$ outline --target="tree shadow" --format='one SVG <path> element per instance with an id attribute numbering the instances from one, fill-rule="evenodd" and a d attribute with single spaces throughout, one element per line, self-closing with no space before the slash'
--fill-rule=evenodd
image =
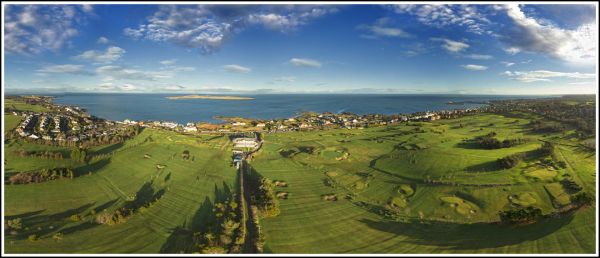
<path id="1" fill-rule="evenodd" d="M 125 145 L 123 144 L 125 143 L 122 142 L 118 143 L 112 144 L 93 152 L 92 155 L 107 154 L 111 153 L 119 149 Z"/>
<path id="2" fill-rule="evenodd" d="M 458 143 L 457 143 L 454 145 L 458 148 L 467 149 L 485 149 L 487 148 L 482 148 L 477 142 L 470 140 L 466 140 L 468 141 L 462 141 Z"/>
<path id="3" fill-rule="evenodd" d="M 202 234 L 209 231 L 209 229 L 213 227 L 216 222 L 216 218 L 213 211 L 214 203 L 224 202 L 224 201 L 232 198 L 232 193 L 229 185 L 223 182 L 221 190 L 216 183 L 214 189 L 214 201 L 213 203 L 207 195 L 204 200 L 192 217 L 191 222 L 185 222 L 180 226 L 171 229 L 170 235 L 160 249 L 160 253 L 190 253 L 199 252 L 197 238 L 194 234 Z"/>
<path id="4" fill-rule="evenodd" d="M 44 209 L 42 210 L 40 210 L 29 212 L 24 213 L 15 215 L 7 216 L 4 217 L 5 220 L 10 220 L 18 218 L 25 219 L 29 217 L 37 215 L 44 212 L 46 210 Z"/>
<path id="5" fill-rule="evenodd" d="M 183 226 L 179 226 L 172 229 L 169 236 L 164 244 L 160 247 L 159 253 L 175 254 L 176 253 L 192 253 L 197 251 L 196 244 L 194 240 L 194 232 L 188 229 Z"/>
<path id="6" fill-rule="evenodd" d="M 503 169 L 501 165 L 500 165 L 498 161 L 490 161 L 482 163 L 466 167 L 464 171 L 472 173 L 477 172 L 489 172 L 498 171 Z"/>
<path id="7" fill-rule="evenodd" d="M 95 209 L 94 207 L 94 212 L 97 213 L 101 212 L 107 209 L 116 203 L 119 199 L 120 198 L 116 198 L 96 207 Z"/>
<path id="8" fill-rule="evenodd" d="M 508 225 L 484 223 L 462 224 L 442 222 L 435 222 L 421 223 L 417 220 L 409 222 L 385 221 L 378 221 L 367 219 L 361 219 L 360 221 L 373 229 L 398 235 L 407 237 L 406 241 L 412 244 L 427 246 L 438 246 L 447 250 L 472 250 L 492 248 L 497 248 L 519 244 L 525 242 L 534 241 L 549 235 L 555 232 L 564 226 L 569 224 L 575 216 L 571 213 L 557 218 L 545 218 L 538 222 L 533 224 L 521 226 L 512 226 Z"/>
<path id="9" fill-rule="evenodd" d="M 21 218 L 23 229 L 19 230 L 17 235 L 14 236 L 15 239 L 26 239 L 29 235 L 34 234 L 40 237 L 42 237 L 59 230 L 70 222 L 70 217 L 74 215 L 80 215 L 94 205 L 94 203 L 87 203 L 79 207 L 48 215 L 40 215 L 44 210 L 26 213 L 14 216 L 11 216 L 11 219 L 17 218 Z"/>
<path id="10" fill-rule="evenodd" d="M 88 174 L 92 174 L 97 172 L 101 169 L 106 166 L 110 163 L 110 159 L 108 158 L 104 158 L 106 159 L 101 159 L 93 163 L 78 167 L 74 169 L 75 175 L 75 177 L 83 176 Z"/>

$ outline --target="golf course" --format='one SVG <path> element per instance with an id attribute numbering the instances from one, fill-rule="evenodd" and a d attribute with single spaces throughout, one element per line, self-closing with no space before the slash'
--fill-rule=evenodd
<path id="1" fill-rule="evenodd" d="M 596 240 L 595 204 L 572 208 L 573 196 L 583 193 L 596 197 L 596 150 L 586 148 L 580 143 L 591 140 L 574 137 L 578 130 L 571 128 L 561 133 L 541 133 L 531 129 L 531 121 L 543 119 L 535 114 L 513 112 L 509 113 L 484 113 L 428 122 L 412 122 L 350 130 L 341 129 L 264 133 L 262 146 L 248 163 L 255 174 L 273 181 L 280 212 L 277 216 L 261 217 L 258 222 L 264 238 L 264 253 L 594 253 Z M 204 232 L 215 220 L 215 205 L 231 201 L 238 192 L 238 173 L 231 160 L 232 142 L 226 134 L 182 134 L 168 130 L 145 128 L 136 136 L 121 143 L 94 146 L 88 149 L 86 160 L 77 159 L 71 147 L 45 145 L 14 139 L 4 141 L 4 223 L 12 225 L 5 232 L 4 245 L 7 253 L 199 253 L 200 249 L 192 243 L 194 232 Z M 9 178 L 19 173 L 57 168 L 73 168 L 73 177 L 26 184 L 10 184 Z M 538 208 L 543 216 L 530 223 L 501 224 L 501 211 Z M 19 125 L 21 117 L 5 113 L 5 132 Z M 19 153 L 60 153 L 61 159 L 51 159 Z M 499 148 L 487 148 L 483 139 L 493 138 L 506 145 Z M 501 161 L 512 155 L 521 157 L 507 168 Z M 39 107 L 14 102 L 20 108 L 35 110 Z M 552 145 L 552 154 L 547 154 L 542 147 Z M 110 214 L 107 223 L 101 214 Z"/>

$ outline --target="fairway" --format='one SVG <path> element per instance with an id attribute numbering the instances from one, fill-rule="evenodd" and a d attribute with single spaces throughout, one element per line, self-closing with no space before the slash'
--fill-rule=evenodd
<path id="1" fill-rule="evenodd" d="M 229 165 L 229 153 L 212 146 L 217 144 L 226 145 L 228 140 L 222 137 L 209 141 L 201 141 L 197 138 L 182 136 L 173 133 L 148 129 L 119 148 L 109 158 L 96 161 L 89 173 L 71 180 L 66 179 L 27 185 L 5 185 L 5 210 L 7 218 L 20 217 L 27 228 L 18 235 L 6 235 L 5 246 L 8 253 L 58 253 L 67 251 L 71 253 L 153 253 L 164 252 L 177 253 L 184 250 L 175 248 L 169 237 L 179 227 L 191 227 L 195 221 L 212 211 L 201 208 L 214 203 L 216 199 L 222 200 L 231 194 L 235 176 L 235 169 Z M 164 193 L 157 202 L 144 211 L 133 215 L 127 222 L 115 225 L 100 225 L 92 222 L 95 218 L 90 212 L 96 213 L 106 210 L 113 210 L 121 206 L 132 194 L 139 193 L 148 182 L 155 193 L 164 189 Z M 8 162 L 12 170 L 23 170 L 33 168 L 24 161 L 16 160 L 13 165 L 12 160 Z M 182 160 L 180 154 L 187 149 L 193 157 L 193 161 Z M 28 241 L 27 236 L 35 233 L 40 239 L 34 242 Z M 58 232 L 65 234 L 60 241 L 54 240 L 52 236 Z M 81 221 L 73 221 L 69 218 L 73 215 L 81 215 Z M 156 164 L 163 164 L 167 168 L 157 169 Z M 37 146 L 20 146 L 29 149 Z M 146 153 L 151 159 L 143 158 Z"/>
<path id="2" fill-rule="evenodd" d="M 275 253 L 570 253 L 588 253 L 594 251 L 595 222 L 593 208 L 588 208 L 564 217 L 548 219 L 533 225 L 514 227 L 489 223 L 499 221 L 498 212 L 511 207 L 538 207 L 546 214 L 556 211 L 569 198 L 558 192 L 563 188 L 557 182 L 567 173 L 584 175 L 575 177 L 583 184 L 586 191 L 594 192 L 594 152 L 577 152 L 566 146 L 558 146 L 563 159 L 570 160 L 571 167 L 563 169 L 548 168 L 531 158 L 510 169 L 498 168 L 496 159 L 515 153 L 533 153 L 544 139 L 557 139 L 555 135 L 532 134 L 528 129 L 526 118 L 515 123 L 513 118 L 491 113 L 450 120 L 357 130 L 335 130 L 271 134 L 266 136 L 265 144 L 252 163 L 254 170 L 265 177 L 286 182 L 289 197 L 281 201 L 281 215 L 261 220 L 267 240 L 265 250 Z M 465 144 L 463 140 L 495 131 L 497 139 L 518 138 L 530 139 L 526 143 L 508 148 L 488 150 Z M 336 195 L 337 201 L 323 200 L 322 195 Z M 347 153 L 347 158 L 339 160 L 340 152 Z M 391 210 L 395 213 L 390 217 L 387 210 Z"/>
<path id="3" fill-rule="evenodd" d="M 274 191 L 279 198 L 281 214 L 259 220 L 265 240 L 265 253 L 589 253 L 594 251 L 595 218 L 592 206 L 558 217 L 546 218 L 531 225 L 513 226 L 498 224 L 500 210 L 535 206 L 547 215 L 570 204 L 570 195 L 560 182 L 566 177 L 581 185 L 584 191 L 595 194 L 595 154 L 560 142 L 568 136 L 534 134 L 528 128 L 526 118 L 515 123 L 513 118 L 495 114 L 481 114 L 455 119 L 375 127 L 358 130 L 339 129 L 318 131 L 265 134 L 263 146 L 250 163 L 253 172 L 275 181 Z M 185 232 L 198 231 L 211 221 L 214 204 L 231 198 L 236 191 L 236 169 L 231 163 L 231 141 L 225 136 L 206 135 L 190 136 L 164 130 L 144 129 L 140 134 L 123 143 L 97 146 L 89 149 L 90 160 L 86 163 L 70 159 L 71 148 L 43 145 L 12 140 L 5 143 L 5 176 L 47 168 L 74 167 L 78 177 L 24 185 L 5 185 L 5 220 L 21 218 L 24 228 L 15 234 L 8 234 L 4 241 L 8 253 L 197 253 Z M 507 169 L 497 166 L 497 159 L 516 153 L 535 153 L 544 140 L 558 143 L 555 159 L 565 162 L 565 167 L 551 167 L 546 159 L 531 154 L 515 167 Z M 148 196 L 149 207 L 142 208 L 122 223 L 107 225 L 95 223 L 98 214 L 115 211 L 140 195 Z M 493 132 L 498 139 L 527 138 L 525 143 L 507 148 L 481 149 L 467 140 Z M 19 155 L 23 151 L 60 152 L 64 158 L 59 160 Z M 191 159 L 181 158 L 186 150 Z M 28 240 L 32 235 L 38 237 L 36 241 Z"/>

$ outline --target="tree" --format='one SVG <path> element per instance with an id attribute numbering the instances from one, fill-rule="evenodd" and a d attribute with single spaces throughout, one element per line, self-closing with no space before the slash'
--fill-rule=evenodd
<path id="1" fill-rule="evenodd" d="M 523 209 L 505 211 L 501 211 L 499 215 L 502 222 L 512 224 L 520 224 L 533 222 L 542 217 L 542 210 L 531 206 Z"/>
<path id="2" fill-rule="evenodd" d="M 22 227 L 22 225 L 21 218 L 14 218 L 16 219 L 8 220 L 7 222 L 7 226 L 12 229 L 16 230 L 20 230 Z"/>
<path id="3" fill-rule="evenodd" d="M 520 154 L 514 154 L 498 159 L 499 165 L 506 169 L 512 168 L 518 165 L 522 159 L 524 155 Z"/>
<path id="4" fill-rule="evenodd" d="M 571 203 L 579 207 L 591 205 L 593 201 L 593 197 L 592 197 L 588 194 L 586 192 L 582 192 L 580 193 L 570 197 Z"/>
<path id="5" fill-rule="evenodd" d="M 553 157 L 555 151 L 555 147 L 553 143 L 549 142 L 544 142 L 540 148 L 538 149 L 541 155 L 548 156 L 552 155 Z"/>

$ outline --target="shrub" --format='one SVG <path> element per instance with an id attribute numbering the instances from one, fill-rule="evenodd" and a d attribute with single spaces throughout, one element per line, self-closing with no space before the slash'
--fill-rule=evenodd
<path id="1" fill-rule="evenodd" d="M 506 169 L 512 168 L 518 165 L 522 159 L 523 158 L 523 154 L 517 153 L 519 154 L 514 154 L 498 159 L 500 166 Z"/>
<path id="2" fill-rule="evenodd" d="M 33 235 L 29 235 L 28 238 L 29 241 L 34 241 L 38 240 L 38 236 L 35 234 L 31 234 Z"/>
<path id="3" fill-rule="evenodd" d="M 63 233 L 59 232 L 58 232 L 54 234 L 53 237 L 54 240 L 59 241 L 63 239 Z"/>
<path id="4" fill-rule="evenodd" d="M 564 178 L 566 179 L 561 180 L 561 183 L 567 192 L 572 193 L 576 193 L 582 190 L 582 187 L 580 186 L 574 181 L 570 179 Z"/>
<path id="5" fill-rule="evenodd" d="M 107 224 L 111 225 L 112 224 L 112 220 L 113 214 L 110 213 L 105 211 L 98 214 L 95 219 L 96 223 L 101 224 Z"/>
<path id="6" fill-rule="evenodd" d="M 70 220 L 74 222 L 77 222 L 81 220 L 81 216 L 77 214 L 74 214 L 70 216 Z"/>
<path id="7" fill-rule="evenodd" d="M 502 211 L 500 213 L 500 220 L 505 223 L 514 224 L 518 224 L 534 222 L 542 216 L 542 212 L 541 209 L 529 206 L 531 207 L 516 210 Z"/>
<path id="8" fill-rule="evenodd" d="M 22 227 L 22 225 L 21 218 L 14 218 L 16 219 L 8 220 L 7 222 L 7 226 L 12 229 L 17 230 L 21 229 Z"/>
<path id="9" fill-rule="evenodd" d="M 540 148 L 538 150 L 540 154 L 545 156 L 554 155 L 555 147 L 553 143 L 549 142 L 544 142 Z"/>
<path id="10" fill-rule="evenodd" d="M 592 204 L 593 200 L 593 199 L 590 195 L 585 192 L 581 192 L 583 193 L 580 193 L 570 197 L 571 203 L 575 205 L 580 207 L 583 206 L 587 206 Z"/>

